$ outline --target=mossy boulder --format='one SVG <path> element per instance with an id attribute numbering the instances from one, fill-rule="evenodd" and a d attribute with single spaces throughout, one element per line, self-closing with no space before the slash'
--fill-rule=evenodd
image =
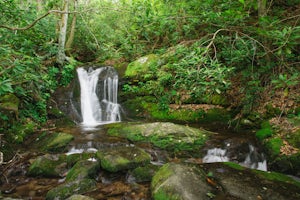
<path id="1" fill-rule="evenodd" d="M 207 193 L 212 190 L 212 187 L 206 184 L 206 173 L 195 165 L 180 164 L 172 163 L 168 163 L 161 167 L 158 171 L 154 176 L 152 180 L 151 185 L 152 196 L 154 200 L 184 200 L 182 199 L 190 200 L 209 199 Z"/>
<path id="2" fill-rule="evenodd" d="M 47 134 L 43 135 L 39 140 L 37 145 L 44 151 L 49 152 L 61 152 L 65 150 L 67 146 L 74 138 L 74 136 L 70 134 L 61 132 L 55 132 L 57 133 Z"/>
<path id="3" fill-rule="evenodd" d="M 100 165 L 98 161 L 90 160 L 81 160 L 83 161 L 78 161 L 71 169 L 67 174 L 66 179 L 67 182 L 71 181 L 80 180 L 88 178 L 93 178 L 96 174 L 99 169 L 100 169 Z"/>
<path id="4" fill-rule="evenodd" d="M 187 199 L 191 200 L 196 199 L 201 199 L 205 200 L 214 199 L 234 199 L 245 200 L 252 199 L 254 200 L 259 199 L 278 200 L 276 199 L 287 200 L 299 199 L 300 195 L 300 182 L 296 181 L 292 178 L 283 174 L 278 173 L 255 170 L 243 167 L 235 163 L 226 163 L 193 164 L 181 163 L 168 163 L 161 167 L 153 177 L 151 184 L 152 197 L 156 200 L 168 200 Z"/>
<path id="5" fill-rule="evenodd" d="M 159 60 L 160 60 L 158 56 L 154 54 L 151 54 L 143 57 L 142 57 L 135 61 L 130 63 L 127 67 L 126 71 L 125 72 L 125 77 L 131 78 L 134 79 L 147 79 L 152 78 L 151 75 L 151 71 L 154 69 L 150 70 L 152 68 L 156 69 L 159 64 Z"/>
<path id="6" fill-rule="evenodd" d="M 46 155 L 38 157 L 34 160 L 30 166 L 28 171 L 28 175 L 33 176 L 52 177 L 62 177 L 63 175 L 67 170 L 67 164 L 65 161 L 66 156 L 64 155 L 54 155 L 46 154 Z"/>
<path id="7" fill-rule="evenodd" d="M 121 123 L 107 126 L 108 128 L 108 134 L 116 136 L 125 137 L 132 141 L 138 141 L 149 142 L 156 146 L 160 148 L 176 151 L 194 151 L 199 150 L 205 142 L 213 132 L 207 131 L 202 129 L 194 128 L 188 126 L 180 125 L 168 122 L 157 122 L 153 123 L 143 123 L 139 124 L 129 123 Z"/>
<path id="8" fill-rule="evenodd" d="M 97 156 L 100 160 L 102 168 L 110 172 L 116 172 L 130 169 L 145 165 L 150 163 L 151 156 L 143 150 L 137 147 L 133 146 L 119 146 L 117 147 L 104 149 L 97 152 Z"/>
<path id="9" fill-rule="evenodd" d="M 96 181 L 92 179 L 83 179 L 81 180 L 80 180 L 72 182 L 68 182 L 60 185 L 54 188 L 47 192 L 46 196 L 46 200 L 66 199 L 71 196 L 75 194 L 82 194 L 92 190 L 96 188 Z"/>

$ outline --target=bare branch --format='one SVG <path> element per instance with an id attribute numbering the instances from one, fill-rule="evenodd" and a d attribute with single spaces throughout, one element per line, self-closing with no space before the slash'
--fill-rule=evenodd
<path id="1" fill-rule="evenodd" d="M 49 10 L 48 12 L 43 15 L 39 17 L 30 24 L 24 27 L 11 27 L 3 25 L 0 25 L 0 28 L 3 28 L 8 29 L 12 31 L 19 30 L 26 30 L 31 28 L 38 22 L 42 19 L 46 17 L 47 16 L 52 13 L 58 13 L 63 14 L 67 13 L 59 10 Z M 73 12 L 66 12 L 69 13 L 75 13 Z"/>

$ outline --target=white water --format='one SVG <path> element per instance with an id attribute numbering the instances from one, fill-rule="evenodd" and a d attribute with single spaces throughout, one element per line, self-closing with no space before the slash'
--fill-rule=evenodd
<path id="1" fill-rule="evenodd" d="M 267 171 L 267 163 L 266 159 L 260 159 L 264 156 L 258 154 L 255 147 L 250 144 L 249 145 L 249 152 L 246 156 L 245 160 L 244 161 L 239 163 L 241 165 L 245 167 L 265 171 Z M 203 158 L 203 162 L 205 163 L 224 162 L 233 161 L 228 157 L 227 153 L 227 150 L 225 149 L 217 148 L 213 148 L 208 150 L 206 155 Z M 262 157 L 261 158 L 257 158 L 260 157 Z"/>
<path id="2" fill-rule="evenodd" d="M 81 95 L 80 96 L 81 105 L 82 125 L 88 127 L 94 127 L 102 124 L 116 122 L 121 120 L 119 107 L 121 106 L 117 102 L 118 77 L 115 71 L 106 71 L 114 69 L 110 67 L 103 67 L 94 70 L 91 68 L 87 71 L 83 68 L 78 68 L 77 72 L 80 84 Z M 103 81 L 103 88 L 97 88 L 98 84 L 98 81 Z M 105 72 L 106 74 L 103 80 L 99 80 L 100 75 Z M 97 93 L 102 93 L 103 98 L 99 99 Z"/>

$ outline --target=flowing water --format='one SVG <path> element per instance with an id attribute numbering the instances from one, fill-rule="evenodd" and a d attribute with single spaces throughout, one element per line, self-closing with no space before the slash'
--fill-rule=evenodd
<path id="1" fill-rule="evenodd" d="M 94 70 L 91 66 L 88 70 L 82 68 L 78 68 L 77 71 L 80 84 L 81 96 L 80 94 L 81 110 L 82 120 L 81 124 L 86 127 L 95 127 L 99 125 L 109 123 L 121 121 L 120 106 L 117 101 L 118 83 L 118 76 L 115 70 L 111 67 L 102 67 Z M 100 76 L 102 79 L 98 80 Z M 100 80 L 102 83 L 98 84 Z M 104 76 L 101 74 L 105 74 Z"/>

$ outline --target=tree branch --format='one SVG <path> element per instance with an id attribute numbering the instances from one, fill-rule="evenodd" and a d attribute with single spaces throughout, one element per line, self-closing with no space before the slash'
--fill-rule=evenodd
<path id="1" fill-rule="evenodd" d="M 47 16 L 52 13 L 56 13 L 65 14 L 66 12 L 58 10 L 49 10 L 48 12 L 43 15 L 39 17 L 30 24 L 24 27 L 11 27 L 3 25 L 0 25 L 0 28 L 4 28 L 12 31 L 19 30 L 23 30 L 21 31 L 26 30 L 32 28 L 36 23 Z M 75 13 L 73 12 L 68 12 L 68 14 L 71 13 Z"/>

